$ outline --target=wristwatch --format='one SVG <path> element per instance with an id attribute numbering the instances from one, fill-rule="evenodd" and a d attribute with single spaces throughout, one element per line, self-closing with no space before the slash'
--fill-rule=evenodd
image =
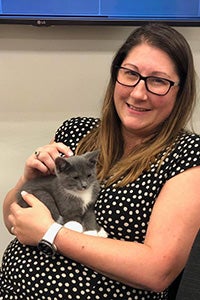
<path id="1" fill-rule="evenodd" d="M 43 237 L 38 244 L 37 248 L 48 256 L 52 256 L 56 253 L 57 249 L 56 245 L 54 244 L 54 240 L 56 236 L 59 231 L 59 230 L 64 226 L 60 224 L 55 222 L 49 228 Z"/>

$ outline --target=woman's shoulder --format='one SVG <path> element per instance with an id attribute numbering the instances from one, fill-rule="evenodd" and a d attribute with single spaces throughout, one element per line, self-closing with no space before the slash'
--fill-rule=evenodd
<path id="1" fill-rule="evenodd" d="M 96 127 L 99 122 L 99 118 L 91 117 L 82 117 L 78 116 L 80 117 L 75 117 L 65 120 L 62 124 L 58 129 L 62 128 L 62 130 L 68 130 L 69 128 L 72 129 L 76 129 L 77 127 L 81 128 L 92 129 L 94 127 Z"/>
<path id="2" fill-rule="evenodd" d="M 164 160 L 162 164 L 162 169 L 164 170 L 165 174 L 166 177 L 170 178 L 186 170 L 200 165 L 200 135 L 193 133 L 185 131 L 184 130 L 177 138 L 173 146 L 173 148 Z"/>
<path id="3" fill-rule="evenodd" d="M 200 145 L 200 134 L 195 133 L 188 131 L 183 131 L 180 135 L 178 139 L 178 141 L 182 144 L 187 144 L 185 145 L 191 144 Z"/>
<path id="4" fill-rule="evenodd" d="M 177 140 L 175 143 L 174 151 L 178 153 L 177 154 L 182 155 L 191 154 L 189 155 L 194 155 L 198 157 L 200 157 L 200 135 L 198 134 L 186 131 L 183 131 L 177 139 Z"/>
<path id="5" fill-rule="evenodd" d="M 72 131 L 76 131 L 79 129 L 81 129 L 81 131 L 87 131 L 92 129 L 95 127 L 97 127 L 100 121 L 100 119 L 99 118 L 91 117 L 81 117 L 80 116 L 76 117 L 70 118 L 64 121 L 58 129 L 57 128 L 56 134 L 62 131 L 63 132 L 70 130 Z"/>
<path id="6" fill-rule="evenodd" d="M 61 142 L 71 147 L 72 151 L 76 148 L 76 146 L 81 139 L 82 138 L 94 128 L 98 126 L 100 121 L 100 119 L 99 118 L 91 117 L 74 117 L 64 121 L 60 127 L 57 130 L 55 134 L 55 141 L 57 142 Z"/>
<path id="7" fill-rule="evenodd" d="M 173 149 L 171 153 L 172 156 L 178 158 L 176 159 L 184 157 L 186 158 L 191 157 L 193 158 L 196 157 L 200 162 L 200 135 L 187 131 L 183 131 L 177 138 L 174 144 Z"/>

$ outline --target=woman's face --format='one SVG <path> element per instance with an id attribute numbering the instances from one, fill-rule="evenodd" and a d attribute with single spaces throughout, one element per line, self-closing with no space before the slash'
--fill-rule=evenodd
<path id="1" fill-rule="evenodd" d="M 116 82 L 114 92 L 114 104 L 122 124 L 122 130 L 123 134 L 129 133 L 141 137 L 146 137 L 152 134 L 158 126 L 160 124 L 168 117 L 173 109 L 179 87 L 174 85 L 165 96 L 159 96 L 151 93 L 145 88 L 145 83 L 142 79 L 135 87 L 130 87 L 124 86 Z M 123 62 L 121 66 L 130 69 L 139 73 L 143 76 L 155 76 L 165 78 L 175 82 L 179 82 L 179 78 L 176 72 L 174 64 L 170 57 L 164 52 L 158 48 L 153 47 L 147 43 L 143 43 L 133 48 Z"/>

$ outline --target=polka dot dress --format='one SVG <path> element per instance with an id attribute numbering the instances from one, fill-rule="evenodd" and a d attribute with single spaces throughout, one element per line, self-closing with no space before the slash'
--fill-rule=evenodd
<path id="1" fill-rule="evenodd" d="M 25 300 L 55 299 L 84 299 L 105 299 L 112 300 L 116 299 L 131 300 L 146 300 L 148 299 L 167 300 L 168 296 L 167 290 L 163 292 L 159 293 L 136 289 L 105 277 L 84 266 L 58 254 L 53 257 L 47 257 L 35 247 L 22 246 L 15 238 L 7 248 L 4 254 L 0 275 L 0 300 L 10 299 L 8 300 L 21 299 Z M 153 164 L 148 172 L 144 172 L 136 181 L 129 184 L 122 188 L 116 187 L 116 185 L 107 188 L 102 185 L 98 199 L 95 206 L 95 210 L 97 221 L 108 232 L 109 238 L 130 241 L 144 242 L 149 219 L 156 199 L 162 187 L 168 179 L 184 171 L 189 168 L 200 165 L 200 136 L 184 132 L 177 141 L 176 145 L 169 155 L 164 160 L 158 173 L 157 170 L 157 163 Z M 65 143 L 74 151 L 81 138 L 99 124 L 99 120 L 92 118 L 73 118 L 63 123 L 56 133 L 56 140 Z"/>

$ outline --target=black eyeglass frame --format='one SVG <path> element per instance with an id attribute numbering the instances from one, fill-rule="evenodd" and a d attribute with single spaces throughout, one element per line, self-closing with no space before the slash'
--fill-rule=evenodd
<path id="1" fill-rule="evenodd" d="M 153 94 L 160 96 L 164 96 L 170 91 L 171 87 L 180 85 L 180 82 L 175 82 L 165 78 L 156 76 L 143 76 L 139 73 L 128 68 L 120 66 L 115 66 L 115 68 L 119 71 L 121 69 L 127 70 L 134 74 L 138 76 L 138 81 L 133 85 L 129 85 L 121 83 L 118 79 L 118 72 L 116 75 L 116 81 L 120 84 L 124 86 L 131 87 L 135 87 L 142 79 L 145 83 L 145 86 L 147 91 Z M 148 78 L 152 78 L 165 80 L 166 81 L 170 83 L 168 90 L 163 94 L 153 92 L 150 90 L 149 89 L 147 83 Z"/>

